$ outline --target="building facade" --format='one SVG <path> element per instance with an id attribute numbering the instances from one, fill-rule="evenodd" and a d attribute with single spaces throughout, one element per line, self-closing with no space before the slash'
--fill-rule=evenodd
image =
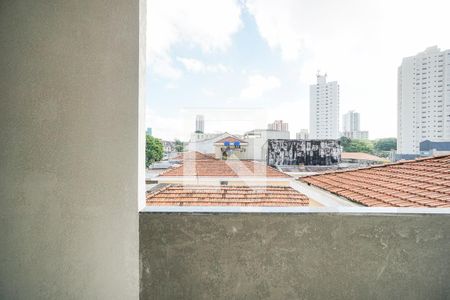
<path id="1" fill-rule="evenodd" d="M 420 142 L 425 140 L 442 141 L 450 141 L 450 50 L 441 51 L 437 46 L 428 48 L 424 51 L 414 56 L 404 58 L 401 65 L 398 69 L 398 112 L 397 153 L 402 154 L 420 154 Z"/>
<path id="2" fill-rule="evenodd" d="M 317 84 L 311 85 L 310 88 L 310 139 L 339 139 L 339 86 L 337 81 L 327 82 L 327 74 L 323 75 L 317 74 Z"/>
<path id="3" fill-rule="evenodd" d="M 296 133 L 296 139 L 300 139 L 304 140 L 309 139 L 309 133 L 308 129 L 300 129 L 300 131 Z"/>
<path id="4" fill-rule="evenodd" d="M 202 115 L 198 115 L 197 114 L 196 119 L 195 133 L 204 133 L 204 116 Z"/>
<path id="5" fill-rule="evenodd" d="M 352 110 L 347 112 L 347 113 L 343 115 L 343 131 L 346 132 L 360 131 L 360 115 L 359 113 Z"/>
<path id="6" fill-rule="evenodd" d="M 350 111 L 349 111 L 345 114 L 343 116 L 342 136 L 352 139 L 360 139 L 367 140 L 368 138 L 368 131 L 361 131 L 360 128 L 360 115 L 359 113 L 352 110 Z"/>
<path id="7" fill-rule="evenodd" d="M 268 124 L 268 128 L 269 130 L 282 131 L 289 131 L 288 124 L 289 123 L 285 123 L 281 120 L 276 120 L 272 123 Z"/>
<path id="8" fill-rule="evenodd" d="M 420 155 L 423 156 L 429 156 L 446 155 L 450 154 L 450 141 L 435 141 L 425 140 L 420 143 Z"/>
<path id="9" fill-rule="evenodd" d="M 342 131 L 342 136 L 352 139 L 367 140 L 369 139 L 369 136 L 368 131 L 344 131 L 343 133 Z"/>
<path id="10" fill-rule="evenodd" d="M 267 160 L 268 139 L 289 139 L 290 135 L 289 131 L 284 131 L 264 129 L 255 129 L 245 133 L 243 138 L 248 144 L 246 155 L 244 158 L 247 159 L 265 161 Z"/>

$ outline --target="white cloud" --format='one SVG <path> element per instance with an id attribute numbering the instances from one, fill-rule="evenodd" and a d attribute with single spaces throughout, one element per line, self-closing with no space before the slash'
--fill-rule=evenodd
<path id="1" fill-rule="evenodd" d="M 296 30 L 295 24 L 298 17 L 292 9 L 296 2 L 295 0 L 289 1 L 254 0 L 253 0 L 247 0 L 246 3 L 248 10 L 254 17 L 257 24 L 260 35 L 265 39 L 271 48 L 280 49 L 283 58 L 289 60 L 297 58 L 302 46 L 302 36 L 300 31 Z"/>
<path id="2" fill-rule="evenodd" d="M 168 82 L 165 86 L 164 85 L 165 89 L 171 90 L 179 88 L 178 87 L 178 85 L 173 82 Z"/>
<path id="3" fill-rule="evenodd" d="M 184 140 L 188 140 L 189 136 L 189 132 L 186 128 L 185 123 L 183 119 L 179 117 L 179 112 L 175 111 L 170 117 L 159 114 L 152 110 L 147 106 L 146 109 L 146 127 L 152 128 L 152 135 L 158 138 L 171 141 L 177 138 Z"/>
<path id="4" fill-rule="evenodd" d="M 260 34 L 266 41 L 271 48 L 280 50 L 283 59 L 288 60 L 296 60 L 303 50 L 314 46 L 319 42 L 337 42 L 336 47 L 340 44 L 341 37 L 346 35 L 353 38 L 352 44 L 358 41 L 359 36 L 354 36 L 353 33 L 360 31 L 360 26 L 364 27 L 371 26 L 370 22 L 365 22 L 368 16 L 377 15 L 376 5 L 369 1 L 353 0 L 336 1 L 324 0 L 308 1 L 310 0 L 282 0 L 278 1 L 266 0 L 247 0 L 245 3 L 248 10 L 254 17 Z M 325 49 L 328 51 L 334 51 L 334 47 Z"/>
<path id="5" fill-rule="evenodd" d="M 241 9 L 237 0 L 218 0 L 214 1 L 206 0 L 193 0 L 189 1 L 181 0 L 149 0 L 147 3 L 147 59 L 155 74 L 173 79 L 179 78 L 181 71 L 175 68 L 170 57 L 170 51 L 173 46 L 180 42 L 184 42 L 192 46 L 199 46 L 204 52 L 219 51 L 226 50 L 231 44 L 231 36 L 240 29 L 242 25 L 240 17 Z"/>
<path id="6" fill-rule="evenodd" d="M 177 60 L 189 71 L 195 73 L 213 73 L 226 72 L 229 70 L 228 69 L 225 65 L 221 64 L 206 64 L 199 60 L 191 58 L 177 57 Z"/>
<path id="7" fill-rule="evenodd" d="M 209 89 L 205 88 L 204 89 L 203 87 L 202 92 L 205 96 L 210 97 L 216 96 L 216 93 L 213 91 Z"/>
<path id="8" fill-rule="evenodd" d="M 153 60 L 151 64 L 152 69 L 152 73 L 153 72 L 158 75 L 167 79 L 174 80 L 179 79 L 182 75 L 182 71 L 174 66 L 172 61 L 169 56 L 163 55 Z"/>
<path id="9" fill-rule="evenodd" d="M 273 76 L 265 76 L 257 74 L 258 75 L 251 75 L 248 79 L 248 85 L 241 91 L 240 96 L 241 98 L 252 99 L 260 97 L 265 93 L 269 91 L 281 87 L 281 81 L 277 77 Z"/>
<path id="10" fill-rule="evenodd" d="M 340 1 L 322 0 L 311 1 L 303 0 L 246 0 L 246 6 L 255 19 L 260 35 L 274 51 L 279 51 L 283 59 L 289 63 L 291 68 L 298 68 L 301 85 L 314 84 L 317 70 L 327 72 L 329 80 L 336 80 L 340 83 L 341 114 L 353 107 L 362 114 L 361 126 L 369 131 L 371 137 L 396 136 L 396 109 L 397 69 L 403 57 L 414 55 L 430 46 L 437 45 L 442 49 L 448 49 L 450 45 L 450 36 L 448 32 L 448 13 L 450 6 L 449 0 L 430 0 L 425 3 L 420 0 L 380 0 L 376 1 L 344 0 Z M 383 122 L 379 122 L 380 116 L 384 116 Z"/>

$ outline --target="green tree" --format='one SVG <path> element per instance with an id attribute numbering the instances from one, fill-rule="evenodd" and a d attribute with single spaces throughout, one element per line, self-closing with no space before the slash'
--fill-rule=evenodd
<path id="1" fill-rule="evenodd" d="M 372 153 L 374 148 L 372 142 L 367 140 L 352 140 L 349 146 L 348 147 L 348 152 L 357 152 Z"/>
<path id="2" fill-rule="evenodd" d="M 375 141 L 375 143 L 374 148 L 376 152 L 389 151 L 398 149 L 397 148 L 397 139 L 395 138 L 382 138 L 384 139 L 379 139 Z"/>
<path id="3" fill-rule="evenodd" d="M 346 152 L 356 152 L 373 153 L 373 151 L 374 147 L 372 142 L 367 140 L 350 140 L 350 138 L 344 146 L 343 144 L 343 151 Z"/>
<path id="4" fill-rule="evenodd" d="M 146 167 L 148 167 L 153 163 L 157 161 L 160 161 L 163 157 L 163 145 L 160 140 L 148 135 L 146 137 Z"/>
<path id="5" fill-rule="evenodd" d="M 183 152 L 184 150 L 184 143 L 181 141 L 177 139 L 175 139 L 175 150 L 178 152 Z"/>
<path id="6" fill-rule="evenodd" d="M 345 149 L 351 142 L 351 139 L 347 137 L 343 136 L 340 138 L 340 142 L 341 146 Z"/>

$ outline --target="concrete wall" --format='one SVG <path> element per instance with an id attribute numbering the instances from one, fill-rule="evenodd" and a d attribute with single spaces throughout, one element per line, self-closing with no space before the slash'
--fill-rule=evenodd
<path id="1" fill-rule="evenodd" d="M 141 299 L 447 299 L 450 294 L 449 280 L 450 276 L 450 218 L 446 215 L 372 215 L 324 214 L 229 214 L 141 213 L 140 222 Z"/>
<path id="2" fill-rule="evenodd" d="M 0 299 L 137 299 L 138 293 L 137 143 L 139 32 L 139 1 L 114 0 L 110 1 L 97 0 L 75 1 L 13 0 L 0 2 L 0 203 Z"/>

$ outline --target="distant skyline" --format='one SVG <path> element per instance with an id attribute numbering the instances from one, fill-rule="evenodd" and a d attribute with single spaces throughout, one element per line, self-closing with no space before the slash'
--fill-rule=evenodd
<path id="1" fill-rule="evenodd" d="M 312 2 L 304 0 L 274 1 L 264 0 L 232 1 L 224 0 L 210 1 L 206 0 L 178 1 L 148 0 L 148 5 L 146 107 L 147 126 L 152 128 L 154 136 L 165 139 L 189 139 L 189 134 L 195 130 L 195 114 L 205 115 L 205 132 L 227 131 L 238 134 L 256 128 L 263 128 L 278 118 L 288 123 L 291 134 L 309 126 L 309 85 L 315 83 L 317 70 L 328 74 L 329 81 L 338 81 L 340 86 L 340 115 L 349 110 L 355 110 L 361 113 L 361 127 L 370 131 L 371 138 L 397 136 L 397 69 L 403 57 L 412 56 L 435 44 L 443 50 L 450 48 L 450 35 L 448 31 L 448 13 L 450 5 L 444 0 L 418 1 L 368 1 L 346 0 L 341 1 L 321 0 Z M 224 117 L 217 121 L 214 111 L 221 108 L 230 110 L 258 111 L 256 120 L 237 120 L 236 116 Z"/>

